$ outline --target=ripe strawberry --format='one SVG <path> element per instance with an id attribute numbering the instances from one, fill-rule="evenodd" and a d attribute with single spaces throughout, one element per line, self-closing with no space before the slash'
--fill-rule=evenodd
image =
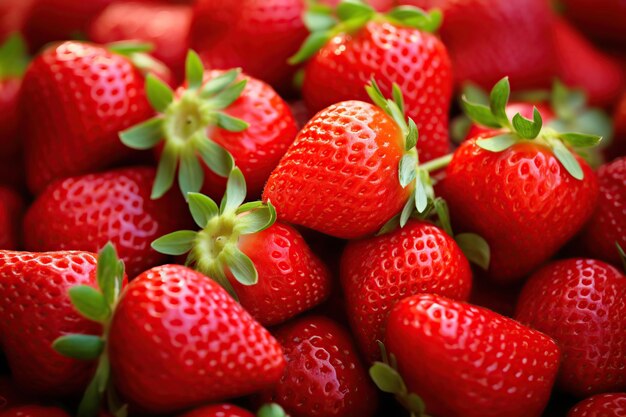
<path id="1" fill-rule="evenodd" d="M 235 297 L 248 312 L 263 325 L 275 325 L 319 304 L 329 296 L 332 284 L 330 273 L 324 264 L 310 249 L 300 234 L 292 227 L 282 223 L 275 223 L 276 213 L 271 203 L 252 202 L 240 206 L 247 194 L 242 172 L 236 167 L 230 175 L 226 192 L 219 209 L 216 203 L 204 195 L 192 193 L 188 194 L 190 210 L 198 226 L 202 229 L 198 232 L 187 230 L 175 232 L 157 239 L 152 245 L 158 251 L 172 255 L 180 255 L 189 252 L 187 262 L 206 275 L 216 280 Z"/>
<path id="2" fill-rule="evenodd" d="M 26 405 L 13 408 L 0 412 L 0 417 L 70 417 L 70 415 L 61 408 L 53 407 L 45 407 L 34 405 Z"/>
<path id="3" fill-rule="evenodd" d="M 587 163 L 578 156 L 571 153 L 567 146 L 594 146 L 602 137 L 576 133 L 559 133 L 550 128 L 542 129 L 542 117 L 535 109 L 532 121 L 517 115 L 510 121 L 505 110 L 510 90 L 506 77 L 495 85 L 491 93 L 491 108 L 463 101 L 466 112 L 479 123 L 494 129 L 464 142 L 454 154 L 445 172 L 445 177 L 438 186 L 439 195 L 448 202 L 453 222 L 459 230 L 477 233 L 486 239 L 491 249 L 490 277 L 498 282 L 508 283 L 524 277 L 549 258 L 583 226 L 594 210 L 598 193 L 596 176 Z"/>
<path id="4" fill-rule="evenodd" d="M 167 257 L 151 249 L 150 243 L 158 237 L 188 225 L 185 203 L 174 190 L 157 201 L 150 199 L 150 188 L 155 176 L 155 169 L 146 167 L 121 169 L 59 180 L 49 185 L 30 207 L 25 217 L 24 226 L 25 249 L 32 251 L 69 250 L 76 249 L 96 251 L 109 241 L 114 244 L 131 278 L 154 265 L 165 263 Z"/>
<path id="5" fill-rule="evenodd" d="M 354 345 L 348 333 L 338 325 L 327 318 L 312 316 L 289 323 L 276 331 L 276 337 L 283 347 L 287 365 L 279 382 L 272 388 L 264 390 L 258 397 L 264 401 L 274 401 L 282 406 L 287 413 L 293 416 L 304 417 L 370 417 L 375 413 L 378 400 L 377 393 L 360 362 Z"/>
<path id="6" fill-rule="evenodd" d="M 572 394 L 582 397 L 604 392 L 626 390 L 626 277 L 612 266 L 599 261 L 581 258 L 557 261 L 546 266 L 531 276 L 523 289 L 518 302 L 515 317 L 519 321 L 553 337 L 562 349 L 563 356 L 558 383 L 562 389 Z"/>
<path id="7" fill-rule="evenodd" d="M 117 138 L 118 131 L 149 117 L 153 113 L 143 93 L 143 75 L 126 57 L 111 52 L 103 47 L 80 42 L 68 41 L 48 48 L 32 62 L 25 75 L 21 100 L 26 154 L 27 176 L 29 186 L 33 192 L 39 192 L 55 178 L 81 174 L 104 168 L 122 160 L 132 154 Z"/>
<path id="8" fill-rule="evenodd" d="M 18 156 L 21 149 L 20 139 L 18 136 L 18 100 L 21 88 L 23 74 L 26 66 L 26 46 L 22 38 L 16 34 L 8 38 L 5 42 L 0 45 L 0 149 L 2 149 L 0 160 L 2 162 L 14 159 Z"/>
<path id="9" fill-rule="evenodd" d="M 447 153 L 451 147 L 448 137 L 448 114 L 452 89 L 452 75 L 450 59 L 442 42 L 431 32 L 435 31 L 442 16 L 435 14 L 431 16 L 418 9 L 393 9 L 385 15 L 378 14 L 369 6 L 355 2 L 342 2 L 336 9 L 341 22 L 332 27 L 310 28 L 313 32 L 309 40 L 322 36 L 327 41 L 317 52 L 308 41 L 291 62 L 299 62 L 311 56 L 306 66 L 302 93 L 310 111 L 318 111 L 337 102 L 354 99 L 370 101 L 364 87 L 372 78 L 377 80 L 383 93 L 390 97 L 393 83 L 398 84 L 404 95 L 406 114 L 415 121 L 421 136 L 417 146 L 420 161 L 424 162 Z M 327 15 L 330 25 L 335 24 L 332 17 Z"/>
<path id="10" fill-rule="evenodd" d="M 221 404 L 219 405 L 211 405 L 198 408 L 183 414 L 178 417 L 254 417 L 254 415 L 248 411 L 233 405 L 227 404 Z"/>
<path id="11" fill-rule="evenodd" d="M 620 417 L 626 415 L 626 393 L 611 393 L 609 394 L 601 394 L 590 397 L 579 403 L 568 412 L 567 417 Z"/>
<path id="12" fill-rule="evenodd" d="M 8 188 L 0 186 L 0 249 L 18 249 L 20 245 L 20 225 L 24 207 L 23 199 L 15 192 Z"/>
<path id="13" fill-rule="evenodd" d="M 572 20 L 578 27 L 582 31 L 598 40 L 613 44 L 616 46 L 622 46 L 626 45 L 626 33 L 622 30 L 626 25 L 626 16 L 624 3 L 620 0 L 604 0 L 599 8 L 598 3 L 593 0 L 563 0 L 564 11 L 567 18 Z"/>
<path id="14" fill-rule="evenodd" d="M 554 341 L 545 335 L 486 309 L 455 301 L 433 294 L 423 294 L 407 298 L 396 304 L 389 317 L 386 336 L 387 346 L 393 356 L 391 363 L 396 364 L 407 385 L 393 368 L 378 362 L 371 368 L 370 373 L 381 389 L 396 393 L 415 411 L 423 412 L 424 404 L 427 414 L 454 417 L 494 417 L 498 416 L 517 417 L 539 417 L 548 400 L 559 366 L 559 349 Z"/>
<path id="15" fill-rule="evenodd" d="M 158 115 L 121 133 L 120 137 L 123 143 L 136 149 L 148 149 L 159 144 L 157 148 L 161 154 L 158 174 L 153 189 L 153 198 L 158 198 L 171 186 L 178 164 L 178 181 L 183 195 L 201 190 L 215 198 L 221 197 L 224 192 L 227 177 L 233 165 L 233 159 L 242 170 L 248 181 L 250 196 L 258 196 L 267 178 L 295 137 L 297 130 L 295 122 L 287 104 L 266 84 L 250 77 L 239 74 L 237 70 L 205 72 L 197 55 L 190 51 L 187 58 L 187 86 L 174 92 L 153 77 L 148 77 L 146 87 L 147 95 Z"/>
<path id="16" fill-rule="evenodd" d="M 472 274 L 468 261 L 452 238 L 436 226 L 426 222 L 411 220 L 403 227 L 386 234 L 361 240 L 349 242 L 341 258 L 341 280 L 346 298 L 346 307 L 353 331 L 359 346 L 369 360 L 375 360 L 381 357 L 377 341 L 384 339 L 386 321 L 390 311 L 399 300 L 418 293 L 436 293 L 450 298 L 466 301 L 469 296 L 472 280 Z"/>

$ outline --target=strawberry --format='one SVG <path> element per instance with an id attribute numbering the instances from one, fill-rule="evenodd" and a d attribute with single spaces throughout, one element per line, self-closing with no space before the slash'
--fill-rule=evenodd
<path id="1" fill-rule="evenodd" d="M 597 40 L 623 47 L 626 43 L 626 35 L 623 30 L 626 25 L 626 9 L 622 0 L 604 0 L 600 6 L 593 0 L 563 0 L 562 3 L 564 7 L 565 16 L 570 19 L 583 31 Z"/>
<path id="2" fill-rule="evenodd" d="M 267 389 L 259 394 L 259 399 L 266 401 L 274 401 L 282 406 L 287 413 L 293 416 L 306 417 L 372 417 L 376 410 L 378 397 L 374 388 L 359 360 L 355 347 L 347 332 L 331 320 L 318 316 L 310 316 L 287 324 L 276 331 L 276 337 L 280 342 L 284 350 L 287 366 L 279 382 L 272 388 Z"/>
<path id="3" fill-rule="evenodd" d="M 557 261 L 547 265 L 532 275 L 524 287 L 518 301 L 515 317 L 519 321 L 553 337 L 562 349 L 563 358 L 557 383 L 565 391 L 580 397 L 606 392 L 626 390 L 626 277 L 615 268 L 600 261 L 579 258 Z"/>
<path id="4" fill-rule="evenodd" d="M 18 100 L 21 88 L 23 74 L 26 66 L 26 47 L 23 40 L 19 35 L 15 34 L 8 38 L 5 42 L 0 45 L 0 148 L 2 152 L 0 159 L 2 161 L 8 161 L 18 156 L 21 149 L 20 139 L 18 136 Z"/>
<path id="5" fill-rule="evenodd" d="M 480 124 L 494 129 L 464 142 L 453 155 L 445 172 L 445 177 L 438 185 L 437 193 L 448 202 L 453 222 L 459 230 L 474 232 L 485 238 L 491 248 L 491 261 L 488 275 L 495 281 L 507 283 L 520 279 L 547 260 L 583 226 L 594 210 L 598 193 L 597 179 L 587 163 L 569 150 L 567 146 L 590 147 L 602 140 L 599 136 L 575 133 L 560 133 L 550 128 L 542 128 L 542 115 L 535 109 L 532 122 L 518 114 L 510 120 L 505 111 L 510 91 L 508 79 L 504 77 L 491 91 L 491 108 L 464 100 L 463 104 L 468 115 Z"/>
<path id="6" fill-rule="evenodd" d="M 53 407 L 45 407 L 34 405 L 28 405 L 24 406 L 21 406 L 14 408 L 9 409 L 0 413 L 0 417 L 70 417 L 70 415 L 61 408 Z"/>
<path id="7" fill-rule="evenodd" d="M 18 249 L 20 245 L 20 225 L 24 207 L 23 199 L 15 192 L 12 189 L 0 186 L 0 249 Z"/>
<path id="8" fill-rule="evenodd" d="M 307 34 L 301 15 L 304 11 L 305 2 L 301 0 L 243 0 L 235 2 L 225 2 L 221 0 L 197 0 L 194 7 L 190 33 L 190 46 L 200 54 L 204 63 L 211 69 L 227 69 L 238 67 L 251 76 L 265 81 L 281 91 L 289 91 L 296 68 L 289 65 L 286 60 L 296 52 Z"/>
<path id="9" fill-rule="evenodd" d="M 154 77 L 148 76 L 146 84 L 146 94 L 158 115 L 119 134 L 123 143 L 135 149 L 148 149 L 156 146 L 161 155 L 157 177 L 153 186 L 152 197 L 157 198 L 170 188 L 179 164 L 178 181 L 183 195 L 201 190 L 215 198 L 220 197 L 224 192 L 226 181 L 234 162 L 242 169 L 249 183 L 249 196 L 258 196 L 267 178 L 295 137 L 297 130 L 295 122 L 288 106 L 270 86 L 258 80 L 239 74 L 238 70 L 205 72 L 197 54 L 190 51 L 187 57 L 186 66 L 187 87 L 173 91 Z"/>
<path id="10" fill-rule="evenodd" d="M 618 265 L 620 261 L 619 254 L 615 249 L 615 243 L 626 249 L 626 157 L 622 157 L 602 166 L 597 172 L 599 187 L 599 196 L 597 209 L 583 231 L 580 239 L 587 254 L 596 258 Z"/>
<path id="11" fill-rule="evenodd" d="M 472 274 L 468 261 L 452 238 L 436 226 L 426 222 L 411 220 L 403 227 L 382 235 L 349 242 L 341 258 L 341 280 L 346 298 L 346 307 L 353 331 L 361 349 L 369 360 L 375 360 L 381 357 L 377 342 L 384 339 L 386 320 L 395 303 L 404 298 L 417 293 L 436 293 L 447 297 L 464 301 L 468 299 L 471 287 Z"/>
<path id="12" fill-rule="evenodd" d="M 609 394 L 601 394 L 590 397 L 579 403 L 568 412 L 567 417 L 618 417 L 626 415 L 626 393 L 611 393 Z"/>
<path id="13" fill-rule="evenodd" d="M 337 6 L 338 23 L 329 15 L 323 15 L 328 23 L 319 27 L 309 24 L 312 33 L 297 55 L 290 62 L 300 62 L 309 57 L 305 72 L 302 93 L 310 111 L 318 111 L 337 102 L 355 99 L 368 101 L 369 97 L 363 87 L 373 78 L 377 80 L 383 93 L 389 97 L 392 93 L 392 85 L 396 83 L 404 94 L 404 103 L 407 115 L 414 120 L 420 133 L 420 140 L 417 145 L 420 160 L 424 162 L 447 153 L 450 147 L 448 136 L 448 114 L 452 89 L 452 75 L 450 59 L 442 42 L 432 33 L 437 27 L 442 16 L 438 13 L 428 14 L 418 9 L 404 8 L 393 9 L 384 15 L 376 13 L 372 7 L 353 1 L 344 1 Z M 319 48 L 319 38 L 326 42 Z"/>
<path id="14" fill-rule="evenodd" d="M 332 283 L 329 271 L 319 258 L 315 256 L 302 237 L 294 228 L 282 223 L 275 223 L 276 213 L 271 203 L 251 202 L 241 205 L 246 194 L 245 182 L 239 169 L 235 167 L 229 178 L 225 196 L 219 207 L 213 200 L 201 194 L 188 194 L 190 210 L 198 226 L 202 229 L 198 232 L 187 230 L 175 232 L 157 239 L 152 245 L 158 251 L 172 255 L 180 255 L 189 252 L 187 262 L 201 272 L 215 279 L 234 296 L 249 313 L 264 326 L 277 324 L 313 307 L 327 298 L 330 293 Z"/>
<path id="15" fill-rule="evenodd" d="M 393 393 L 417 415 L 423 415 L 424 407 L 428 414 L 452 417 L 494 417 L 498 416 L 517 417 L 539 417 L 548 400 L 558 369 L 560 353 L 556 343 L 545 335 L 489 310 L 452 300 L 433 294 L 423 294 L 406 298 L 395 305 L 389 317 L 386 334 L 387 346 L 392 358 L 383 357 L 392 365 L 377 362 L 369 371 L 380 389 Z"/>
<path id="16" fill-rule="evenodd" d="M 125 264 L 128 274 L 133 277 L 148 268 L 165 262 L 167 258 L 150 248 L 151 242 L 159 236 L 179 229 L 189 224 L 185 215 L 186 208 L 181 198 L 173 191 L 156 201 L 150 199 L 150 187 L 155 177 L 155 169 L 146 167 L 121 169 L 59 180 L 49 185 L 30 207 L 25 217 L 24 226 L 25 248 L 32 251 L 43 251 L 76 249 L 96 251 L 109 241 L 113 243 Z"/>

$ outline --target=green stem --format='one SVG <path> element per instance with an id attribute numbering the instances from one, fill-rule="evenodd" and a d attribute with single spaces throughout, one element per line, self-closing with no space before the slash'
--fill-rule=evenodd
<path id="1" fill-rule="evenodd" d="M 420 168 L 430 173 L 431 172 L 447 167 L 451 161 L 453 157 L 453 153 L 451 153 L 446 155 L 429 161 L 424 163 L 419 164 Z"/>

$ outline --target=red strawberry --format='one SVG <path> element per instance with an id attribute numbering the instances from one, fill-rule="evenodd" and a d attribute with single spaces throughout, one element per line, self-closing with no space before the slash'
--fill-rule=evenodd
<path id="1" fill-rule="evenodd" d="M 626 5 L 620 0 L 604 0 L 599 8 L 596 0 L 562 0 L 566 17 L 574 21 L 581 30 L 599 40 L 614 44 L 617 46 L 622 46 L 626 45 L 626 34 L 623 29 L 626 25 Z"/>
<path id="2" fill-rule="evenodd" d="M 198 408 L 183 414 L 178 417 L 254 417 L 254 415 L 248 411 L 233 405 L 227 404 L 221 404 L 219 405 L 211 405 Z"/>
<path id="3" fill-rule="evenodd" d="M 626 156 L 626 92 L 620 100 L 616 108 L 613 116 L 614 128 L 614 135 L 613 142 L 609 148 L 607 154 L 608 152 L 610 158 L 614 158 L 622 156 Z"/>
<path id="4" fill-rule="evenodd" d="M 20 245 L 20 225 L 24 207 L 23 199 L 15 192 L 8 188 L 0 186 L 0 249 L 18 249 Z"/>
<path id="5" fill-rule="evenodd" d="M 18 136 L 18 102 L 22 81 L 23 74 L 26 66 L 26 58 L 25 53 L 26 47 L 22 38 L 18 35 L 13 35 L 0 45 L 0 149 L 2 149 L 0 160 L 3 162 L 15 159 L 21 149 L 20 139 Z"/>
<path id="6" fill-rule="evenodd" d="M 24 227 L 25 248 L 32 251 L 68 250 L 75 249 L 96 251 L 109 241 L 114 244 L 131 278 L 152 266 L 166 262 L 166 256 L 160 254 L 150 248 L 151 242 L 158 237 L 188 225 L 185 203 L 174 190 L 157 201 L 150 199 L 150 188 L 155 176 L 154 168 L 141 167 L 121 169 L 60 180 L 48 186 L 30 207 L 25 218 Z"/>
<path id="7" fill-rule="evenodd" d="M 626 393 L 612 393 L 610 394 L 601 394 L 590 397 L 579 403 L 568 412 L 567 417 L 621 417 L 626 415 Z"/>
<path id="8" fill-rule="evenodd" d="M 130 60 L 99 46 L 70 41 L 48 48 L 32 62 L 24 77 L 21 101 L 24 131 L 27 152 L 26 157 L 28 183 L 32 191 L 39 192 L 49 183 L 56 178 L 85 173 L 104 168 L 122 160 L 133 153 L 120 143 L 116 133 L 120 130 L 149 117 L 153 113 L 143 93 L 144 80 L 140 71 L 134 67 Z"/>
<path id="9" fill-rule="evenodd" d="M 28 405 L 9 409 L 0 413 L 0 417 L 70 417 L 70 415 L 61 408 L 53 407 L 45 407 L 34 405 Z"/>
<path id="10" fill-rule="evenodd" d="M 419 410 L 425 406 L 427 414 L 454 417 L 539 417 L 548 400 L 559 366 L 559 349 L 554 341 L 545 335 L 486 309 L 451 300 L 432 294 L 423 294 L 407 298 L 396 304 L 389 317 L 386 336 L 388 350 L 396 357 L 398 370 L 406 382 L 398 381 L 399 373 L 378 361 L 370 371 L 380 388 L 396 393 Z M 415 394 L 419 395 L 423 401 L 416 400 Z"/>
<path id="11" fill-rule="evenodd" d="M 448 153 L 450 146 L 448 135 L 448 115 L 452 90 L 452 75 L 450 59 L 442 42 L 431 33 L 437 26 L 437 15 L 430 16 L 416 9 L 404 20 L 399 18 L 410 9 L 393 9 L 386 15 L 377 15 L 371 7 L 361 4 L 357 7 L 354 2 L 339 3 L 337 11 L 342 21 L 336 28 L 315 30 L 311 36 L 327 36 L 327 43 L 312 56 L 306 67 L 303 86 L 303 96 L 310 111 L 318 111 L 337 102 L 355 99 L 368 101 L 369 97 L 363 87 L 373 78 L 377 80 L 383 93 L 391 97 L 393 83 L 397 84 L 404 95 L 406 114 L 416 122 L 420 135 L 418 146 L 419 158 L 423 162 Z M 300 61 L 313 53 L 307 42 L 293 61 Z M 367 13 L 373 20 L 369 22 L 362 21 Z M 360 26 L 352 28 L 352 22 L 357 22 Z M 349 11 L 355 8 L 354 17 Z M 351 30 L 341 30 L 342 26 Z"/>
<path id="12" fill-rule="evenodd" d="M 281 379 L 273 388 L 267 389 L 258 396 L 263 401 L 274 401 L 281 405 L 289 415 L 301 417 L 370 417 L 375 413 L 377 404 L 377 393 L 360 362 L 354 345 L 348 333 L 334 322 L 326 318 L 312 316 L 289 323 L 277 330 L 276 335 L 284 350 L 287 366 Z"/>
<path id="13" fill-rule="evenodd" d="M 341 260 L 341 279 L 346 299 L 346 307 L 353 331 L 357 339 L 359 346 L 369 360 L 375 360 L 381 357 L 377 341 L 384 340 L 386 318 L 396 302 L 406 297 L 420 293 L 434 293 L 460 300 L 467 300 L 471 289 L 472 274 L 468 261 L 452 238 L 439 228 L 427 222 L 411 220 L 403 227 L 382 235 L 348 243 Z"/>
<path id="14" fill-rule="evenodd" d="M 563 357 L 558 383 L 563 390 L 581 397 L 604 392 L 626 390 L 626 277 L 612 266 L 599 261 L 587 259 L 570 259 L 552 263 L 533 274 L 524 287 L 518 302 L 515 317 L 519 321 L 553 337 L 562 349 Z"/>
<path id="15" fill-rule="evenodd" d="M 244 308 L 263 325 L 274 325 L 286 320 L 321 303 L 330 293 L 332 282 L 328 269 L 312 251 L 298 232 L 286 224 L 274 223 L 276 215 L 273 206 L 259 202 L 247 203 L 240 206 L 246 194 L 245 184 L 241 171 L 235 167 L 229 178 L 225 196 L 218 209 L 217 204 L 204 195 L 190 193 L 188 197 L 191 212 L 200 230 L 196 232 L 187 230 L 171 233 L 153 242 L 153 247 L 159 251 L 172 255 L 181 255 L 189 251 L 188 262 L 201 272 L 213 278 L 238 298 Z"/>

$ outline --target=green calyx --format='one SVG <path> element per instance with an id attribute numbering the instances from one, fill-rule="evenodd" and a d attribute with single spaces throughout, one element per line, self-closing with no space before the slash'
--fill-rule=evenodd
<path id="1" fill-rule="evenodd" d="M 462 96 L 462 105 L 467 116 L 476 123 L 488 127 L 501 130 L 500 134 L 487 138 L 479 139 L 475 142 L 479 147 L 492 152 L 502 152 L 517 143 L 525 141 L 531 141 L 542 144 L 550 148 L 556 157 L 571 176 L 581 181 L 584 177 L 581 166 L 574 156 L 570 148 L 588 148 L 597 145 L 603 137 L 594 134 L 578 133 L 560 133 L 552 127 L 544 126 L 542 118 L 538 110 L 534 108 L 532 120 L 526 119 L 518 113 L 510 120 L 506 113 L 506 108 L 510 94 L 510 86 L 507 76 L 494 85 L 489 96 L 489 105 L 482 104 L 471 101 L 466 96 Z"/>
<path id="2" fill-rule="evenodd" d="M 201 231 L 181 230 L 161 237 L 152 242 L 152 248 L 159 252 L 170 255 L 182 255 L 188 252 L 187 264 L 217 281 L 236 299 L 236 294 L 226 275 L 227 269 L 238 282 L 244 285 L 255 285 L 258 281 L 258 273 L 251 259 L 241 251 L 238 246 L 240 236 L 257 233 L 270 227 L 276 221 L 276 211 L 270 202 L 266 203 L 259 201 L 242 204 L 246 195 L 246 187 L 243 175 L 239 168 L 234 168 L 228 178 L 226 191 L 219 207 L 213 200 L 203 194 L 195 193 L 188 193 L 188 202 L 192 216 Z"/>
<path id="3" fill-rule="evenodd" d="M 96 271 L 97 288 L 86 285 L 78 285 L 69 289 L 69 297 L 75 309 L 83 316 L 89 320 L 100 323 L 104 329 L 102 335 L 69 334 L 59 337 L 53 342 L 52 346 L 60 355 L 79 360 L 97 360 L 98 364 L 94 375 L 85 392 L 77 412 L 78 417 L 96 417 L 100 410 L 100 403 L 107 392 L 108 408 L 115 417 L 125 417 L 127 413 L 127 407 L 119 401 L 110 381 L 110 368 L 106 342 L 108 337 L 110 322 L 121 293 L 124 274 L 124 263 L 118 258 L 113 244 L 109 243 L 99 252 Z"/>
<path id="4" fill-rule="evenodd" d="M 433 32 L 437 30 L 441 24 L 443 16 L 439 10 L 432 10 L 428 13 L 414 6 L 397 6 L 385 14 L 377 13 L 375 9 L 361 0 L 342 0 L 335 8 L 315 3 L 309 7 L 303 18 L 304 22 L 310 33 L 298 52 L 288 60 L 290 64 L 298 64 L 307 60 L 334 37 L 342 33 L 352 34 L 357 32 L 371 20 L 386 21 L 396 25 L 410 27 L 424 31 Z"/>
<path id="5" fill-rule="evenodd" d="M 264 405 L 259 409 L 257 413 L 257 417 L 289 417 L 281 406 L 275 403 L 269 403 Z"/>
<path id="6" fill-rule="evenodd" d="M 0 45 L 0 80 L 11 78 L 22 78 L 28 63 L 28 59 L 26 43 L 19 33 L 14 33 L 6 39 L 4 43 Z"/>
<path id="7" fill-rule="evenodd" d="M 171 188 L 178 167 L 178 184 L 184 196 L 200 191 L 204 181 L 204 173 L 200 161 L 204 162 L 215 174 L 227 178 L 234 166 L 233 156 L 209 137 L 212 128 L 218 127 L 230 131 L 238 132 L 247 129 L 248 125 L 245 121 L 228 115 L 224 112 L 242 93 L 246 85 L 247 79 L 237 80 L 241 71 L 237 69 L 228 71 L 204 83 L 204 68 L 196 52 L 189 51 L 186 62 L 187 89 L 177 98 L 170 87 L 152 75 L 146 76 L 146 93 L 149 101 L 158 114 L 152 118 L 120 133 L 120 139 L 126 146 L 140 150 L 150 149 L 164 141 L 163 149 L 152 191 L 152 199 L 158 199 Z"/>

